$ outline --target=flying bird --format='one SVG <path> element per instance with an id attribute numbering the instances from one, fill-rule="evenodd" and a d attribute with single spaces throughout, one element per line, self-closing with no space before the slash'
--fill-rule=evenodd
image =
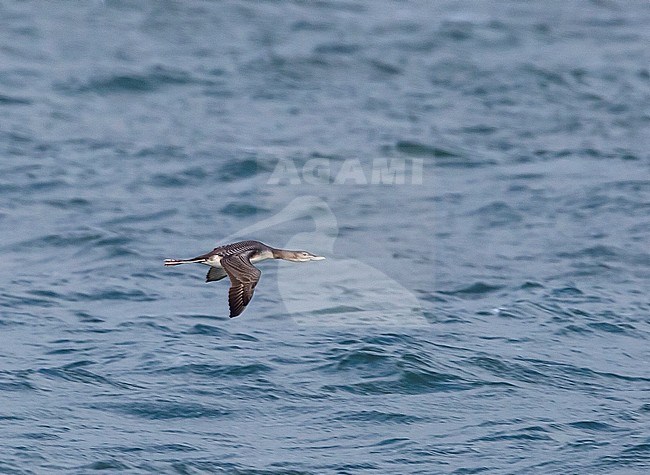
<path id="1" fill-rule="evenodd" d="M 218 247 L 207 253 L 190 259 L 165 259 L 164 266 L 171 266 L 190 263 L 198 263 L 210 266 L 206 278 L 206 282 L 218 281 L 228 276 L 231 282 L 228 294 L 230 314 L 230 318 L 236 317 L 242 313 L 252 298 L 256 286 L 261 276 L 261 271 L 252 264 L 267 259 L 282 259 L 297 262 L 318 261 L 326 258 L 303 251 L 296 251 L 273 248 L 258 241 L 242 241 Z"/>

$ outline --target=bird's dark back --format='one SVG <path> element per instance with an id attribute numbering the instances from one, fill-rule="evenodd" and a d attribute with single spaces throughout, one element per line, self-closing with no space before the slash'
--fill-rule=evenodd
<path id="1" fill-rule="evenodd" d="M 210 255 L 218 255 L 222 257 L 245 253 L 252 251 L 256 251 L 271 250 L 270 247 L 258 241 L 248 240 L 225 245 L 216 248 L 211 251 Z"/>

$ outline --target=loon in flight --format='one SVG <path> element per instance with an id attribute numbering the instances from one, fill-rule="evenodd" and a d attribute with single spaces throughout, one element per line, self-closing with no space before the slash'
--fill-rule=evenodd
<path id="1" fill-rule="evenodd" d="M 297 262 L 323 260 L 325 257 L 315 255 L 305 251 L 295 251 L 272 248 L 258 241 L 242 241 L 218 247 L 207 253 L 190 259 L 165 259 L 164 266 L 172 266 L 189 263 L 199 263 L 211 266 L 206 277 L 206 282 L 218 281 L 228 276 L 231 282 L 229 297 L 230 318 L 236 317 L 242 313 L 250 301 L 262 272 L 252 264 L 267 259 L 282 259 Z"/>

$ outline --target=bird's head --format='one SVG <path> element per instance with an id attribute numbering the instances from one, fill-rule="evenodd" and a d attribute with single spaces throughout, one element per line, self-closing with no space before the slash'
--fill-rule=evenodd
<path id="1" fill-rule="evenodd" d="M 311 261 L 324 260 L 325 257 L 315 255 L 310 253 L 306 251 L 286 251 L 286 253 L 283 253 L 282 258 L 286 260 L 297 262 L 304 262 Z"/>

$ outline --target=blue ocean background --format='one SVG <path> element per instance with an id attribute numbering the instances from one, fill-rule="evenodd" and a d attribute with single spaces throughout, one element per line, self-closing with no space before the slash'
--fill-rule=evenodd
<path id="1" fill-rule="evenodd" d="M 395 0 L 155 1 L 106 0 L 40 2 L 11 0 L 0 3 L 0 473 L 355 474 L 646 474 L 650 467 L 650 6 L 646 0 L 455 1 Z M 265 262 L 254 299 L 241 317 L 228 319 L 227 282 L 205 284 L 204 266 L 162 267 L 163 258 L 191 257 L 238 238 L 256 239 L 277 247 L 301 247 L 328 258 L 305 264 Z M 372 175 L 386 164 L 397 174 Z"/>

